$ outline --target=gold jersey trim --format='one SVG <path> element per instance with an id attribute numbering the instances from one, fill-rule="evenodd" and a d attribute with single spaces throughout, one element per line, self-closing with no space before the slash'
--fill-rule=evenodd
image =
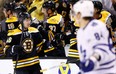
<path id="1" fill-rule="evenodd" d="M 111 14 L 107 11 L 103 10 L 101 13 L 102 16 L 99 20 L 105 23 L 106 23 L 108 19 Z"/>
<path id="2" fill-rule="evenodd" d="M 6 18 L 8 19 L 4 22 L 8 23 L 13 22 L 17 22 L 18 20 L 18 18 L 14 16 L 10 18 Z"/>
<path id="3" fill-rule="evenodd" d="M 20 62 L 24 62 L 32 60 L 37 59 L 40 57 L 36 56 L 34 57 L 33 57 L 21 60 L 17 61 L 20 63 Z M 16 63 L 16 61 L 13 61 L 13 63 Z"/>
<path id="4" fill-rule="evenodd" d="M 48 19 L 47 18 L 47 23 L 52 24 L 59 24 L 61 22 L 62 18 L 63 17 L 59 14 L 55 15 L 57 16 L 53 16 Z"/>
<path id="5" fill-rule="evenodd" d="M 68 57 L 80 58 L 80 56 L 78 55 L 69 54 Z"/>
<path id="6" fill-rule="evenodd" d="M 39 57 L 37 56 L 33 57 L 27 59 L 19 60 L 17 64 L 17 67 L 15 68 L 20 68 L 29 66 L 39 63 Z M 16 63 L 16 61 L 13 61 L 14 66 Z"/>
<path id="7" fill-rule="evenodd" d="M 44 50 L 45 53 L 49 52 L 55 49 L 54 48 L 53 46 L 52 48 L 50 48 L 46 50 Z"/>
<path id="8" fill-rule="evenodd" d="M 17 28 L 17 29 L 12 30 L 12 32 L 8 33 L 8 36 L 14 35 L 18 35 L 22 33 L 22 31 L 21 30 Z M 29 34 L 30 33 L 35 33 L 39 32 L 36 28 L 30 27 L 28 29 Z"/>
<path id="9" fill-rule="evenodd" d="M 69 49 L 69 52 L 78 52 L 78 50 L 73 49 Z"/>

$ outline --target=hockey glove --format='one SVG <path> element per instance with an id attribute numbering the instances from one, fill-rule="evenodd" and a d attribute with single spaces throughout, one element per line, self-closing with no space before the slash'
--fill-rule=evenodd
<path id="1" fill-rule="evenodd" d="M 94 63 L 92 60 L 88 59 L 89 60 L 82 61 L 80 65 L 81 67 L 82 71 L 87 72 L 88 72 L 94 69 L 95 64 Z"/>
<path id="2" fill-rule="evenodd" d="M 78 74 L 83 74 L 80 72 L 78 72 Z"/>
<path id="3" fill-rule="evenodd" d="M 24 48 L 20 45 L 14 45 L 13 47 L 12 45 L 11 52 L 12 55 L 19 54 L 17 55 L 22 55 Z"/>
<path id="4" fill-rule="evenodd" d="M 81 69 L 85 72 L 87 72 L 92 71 L 92 70 L 97 68 L 99 65 L 99 61 L 101 60 L 101 56 L 97 53 L 94 53 L 90 58 L 81 62 L 80 65 Z"/>

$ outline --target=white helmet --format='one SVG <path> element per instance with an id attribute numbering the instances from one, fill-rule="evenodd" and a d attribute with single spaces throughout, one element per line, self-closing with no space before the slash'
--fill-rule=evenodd
<path id="1" fill-rule="evenodd" d="M 93 1 L 89 1 L 85 0 L 87 1 L 78 1 L 78 2 L 74 4 L 73 9 L 76 14 L 79 12 L 81 13 L 81 17 L 93 17 L 94 11 L 94 6 L 92 2 Z"/>

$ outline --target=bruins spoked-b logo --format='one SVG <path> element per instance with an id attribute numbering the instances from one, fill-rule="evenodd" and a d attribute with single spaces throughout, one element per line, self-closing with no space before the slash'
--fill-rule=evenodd
<path id="1" fill-rule="evenodd" d="M 24 48 L 24 52 L 29 53 L 33 50 L 33 40 L 29 38 L 27 38 L 23 40 L 22 44 Z"/>

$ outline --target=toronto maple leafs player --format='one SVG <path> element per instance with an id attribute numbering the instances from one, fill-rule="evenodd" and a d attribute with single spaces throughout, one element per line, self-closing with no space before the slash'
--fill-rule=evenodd
<path id="1" fill-rule="evenodd" d="M 81 73 L 84 74 L 116 74 L 116 56 L 114 52 L 115 49 L 113 49 L 112 42 L 111 37 L 110 39 L 109 33 L 106 27 L 106 25 L 98 20 L 93 19 L 94 9 L 93 3 L 90 1 L 78 1 L 73 7 L 75 17 L 76 21 L 76 24 L 77 22 L 80 26 L 80 30 L 79 28 L 77 35 L 78 41 L 77 39 L 78 43 L 78 47 L 80 58 L 81 64 L 80 62 Z"/>

